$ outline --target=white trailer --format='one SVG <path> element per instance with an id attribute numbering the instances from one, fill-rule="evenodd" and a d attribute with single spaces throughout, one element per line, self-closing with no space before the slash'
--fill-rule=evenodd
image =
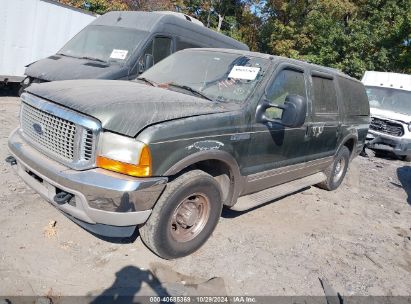
<path id="1" fill-rule="evenodd" d="M 98 16 L 89 12 L 71 7 L 52 0 L 0 0 L 0 83 L 16 82 L 20 82 L 24 77 L 25 66 L 37 60 L 51 55 L 55 53 L 70 39 Z"/>

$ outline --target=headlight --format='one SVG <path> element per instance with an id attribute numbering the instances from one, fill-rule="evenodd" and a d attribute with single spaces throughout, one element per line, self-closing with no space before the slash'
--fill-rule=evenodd
<path id="1" fill-rule="evenodd" d="M 151 176 L 151 156 L 149 148 L 147 145 L 134 139 L 108 132 L 101 133 L 101 135 L 99 143 L 98 154 L 96 161 L 98 167 L 132 176 L 142 177 Z"/>
<path id="2" fill-rule="evenodd" d="M 27 86 L 30 84 L 30 77 L 26 77 L 23 81 L 23 84 Z"/>

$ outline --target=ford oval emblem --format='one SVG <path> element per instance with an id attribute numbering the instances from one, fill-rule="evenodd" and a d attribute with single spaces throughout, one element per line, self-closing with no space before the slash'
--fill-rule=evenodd
<path id="1" fill-rule="evenodd" d="M 37 134 L 42 135 L 43 133 L 43 129 L 41 125 L 37 123 L 35 123 L 32 125 L 34 130 Z"/>

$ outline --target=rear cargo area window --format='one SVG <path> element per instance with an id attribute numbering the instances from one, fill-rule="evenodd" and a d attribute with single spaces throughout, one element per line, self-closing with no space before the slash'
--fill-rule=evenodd
<path id="1" fill-rule="evenodd" d="M 346 113 L 349 115 L 369 115 L 369 109 L 368 98 L 364 87 L 362 83 L 341 77 L 339 77 L 338 81 L 341 92 L 342 100 L 344 104 Z"/>
<path id="2" fill-rule="evenodd" d="M 334 82 L 332 79 L 326 78 L 321 77 L 313 75 L 312 77 L 313 83 L 313 107 L 314 113 L 319 114 L 324 113 L 338 113 L 337 98 Z"/>

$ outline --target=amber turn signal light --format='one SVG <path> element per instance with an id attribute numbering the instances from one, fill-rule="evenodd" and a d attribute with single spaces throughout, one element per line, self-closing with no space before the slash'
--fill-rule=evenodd
<path id="1" fill-rule="evenodd" d="M 139 177 L 146 177 L 151 176 L 151 155 L 148 147 L 144 146 L 141 152 L 140 156 L 140 160 L 138 165 L 126 163 L 101 156 L 98 156 L 96 160 L 96 165 L 101 168 L 120 173 L 132 176 Z"/>

